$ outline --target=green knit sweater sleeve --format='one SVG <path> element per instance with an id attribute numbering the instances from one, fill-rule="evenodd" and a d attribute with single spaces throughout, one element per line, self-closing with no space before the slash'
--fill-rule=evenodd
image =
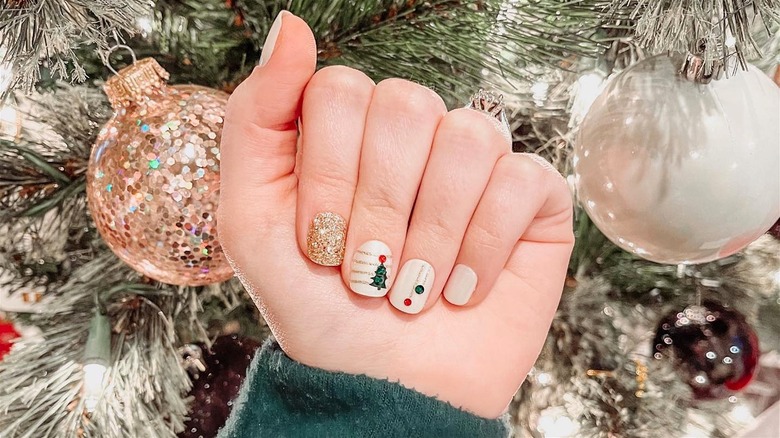
<path id="1" fill-rule="evenodd" d="M 271 339 L 265 343 L 250 365 L 246 379 L 226 425 L 220 432 L 219 438 L 295 437 L 508 437 L 508 428 L 505 420 L 491 420 L 478 417 L 445 403 L 389 381 L 313 368 L 299 363 L 287 357 L 276 342 Z"/>

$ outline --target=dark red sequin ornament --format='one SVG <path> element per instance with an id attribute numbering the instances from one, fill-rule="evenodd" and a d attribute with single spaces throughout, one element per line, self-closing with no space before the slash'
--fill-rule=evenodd
<path id="1" fill-rule="evenodd" d="M 181 438 L 207 438 L 216 437 L 220 428 L 225 424 L 246 374 L 247 369 L 260 343 L 250 338 L 244 338 L 236 335 L 218 337 L 209 351 L 204 345 L 198 345 L 203 354 L 200 360 L 206 371 L 199 372 L 192 370 L 193 387 L 190 394 L 193 399 L 188 416 L 189 420 L 185 424 L 185 430 L 177 436 Z"/>
<path id="2" fill-rule="evenodd" d="M 672 358 L 686 383 L 691 387 L 695 398 L 700 399 L 723 398 L 746 387 L 756 373 L 759 354 L 759 342 L 755 332 L 742 314 L 715 301 L 705 301 L 701 306 L 690 306 L 683 310 L 671 312 L 660 321 L 655 337 L 653 350 L 655 359 Z"/>
<path id="3" fill-rule="evenodd" d="M 776 239 L 780 239 L 780 219 L 778 219 L 773 226 L 769 229 L 767 233 L 774 237 Z"/>

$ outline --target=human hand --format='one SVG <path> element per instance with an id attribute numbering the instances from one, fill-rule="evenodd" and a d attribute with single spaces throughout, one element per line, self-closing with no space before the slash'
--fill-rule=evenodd
<path id="1" fill-rule="evenodd" d="M 261 64 L 230 97 L 221 146 L 221 195 L 218 220 L 220 241 L 284 351 L 293 359 L 313 367 L 389 379 L 487 418 L 499 417 L 539 355 L 560 296 L 573 241 L 571 196 L 562 177 L 538 156 L 511 154 L 508 137 L 494 118 L 469 108 L 447 112 L 442 100 L 431 90 L 407 81 L 392 78 L 375 85 L 365 74 L 345 67 L 328 67 L 315 73 L 316 48 L 313 35 L 301 18 L 283 12 L 277 19 L 264 48 Z M 327 265 L 340 262 L 338 220 L 306 242 L 313 217 L 327 211 L 347 220 L 344 262 L 340 267 L 315 265 L 307 256 Z M 307 245 L 329 241 L 331 252 Z M 388 293 L 389 299 L 365 296 Z M 302 130 L 300 137 L 295 123 L 300 117 Z"/>

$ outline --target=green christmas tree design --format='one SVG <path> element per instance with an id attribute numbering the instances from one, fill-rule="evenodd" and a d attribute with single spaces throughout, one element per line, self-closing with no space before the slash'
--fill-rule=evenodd
<path id="1" fill-rule="evenodd" d="M 376 276 L 372 277 L 372 281 L 371 286 L 375 286 L 378 290 L 386 289 L 387 270 L 383 262 L 386 260 L 385 256 L 380 256 L 379 261 L 380 259 L 380 264 L 377 268 L 374 275 Z"/>

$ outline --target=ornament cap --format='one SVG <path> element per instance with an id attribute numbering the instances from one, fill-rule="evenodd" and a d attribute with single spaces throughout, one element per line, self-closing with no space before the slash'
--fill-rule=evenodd
<path id="1" fill-rule="evenodd" d="M 707 84 L 714 80 L 720 79 L 724 71 L 724 65 L 722 61 L 718 60 L 713 61 L 709 67 L 701 55 L 689 53 L 682 62 L 680 68 L 680 74 L 686 79 L 693 82 L 701 84 Z"/>
<path id="2" fill-rule="evenodd" d="M 116 108 L 129 106 L 143 97 L 152 94 L 158 89 L 165 87 L 166 82 L 169 77 L 169 73 L 163 68 L 152 58 L 144 58 L 120 70 L 116 75 L 109 78 L 103 86 L 104 90 L 108 97 L 112 107 Z"/>

